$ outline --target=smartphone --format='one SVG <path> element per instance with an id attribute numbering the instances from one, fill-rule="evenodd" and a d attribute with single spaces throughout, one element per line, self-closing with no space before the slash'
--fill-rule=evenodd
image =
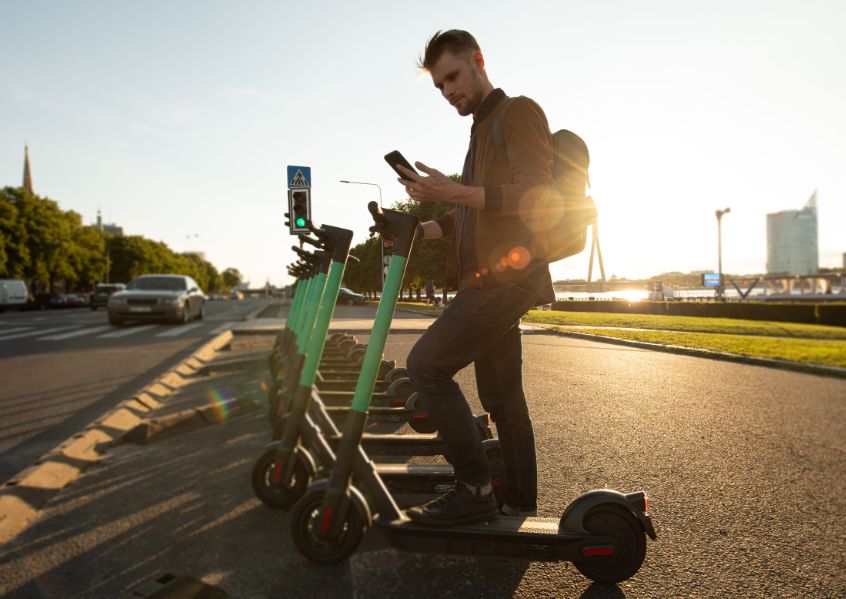
<path id="1" fill-rule="evenodd" d="M 401 165 L 406 168 L 417 174 L 419 174 L 416 170 L 405 158 L 399 151 L 395 150 L 383 156 L 384 158 L 389 165 L 401 178 L 405 179 L 407 175 L 401 172 L 397 167 L 397 165 Z"/>

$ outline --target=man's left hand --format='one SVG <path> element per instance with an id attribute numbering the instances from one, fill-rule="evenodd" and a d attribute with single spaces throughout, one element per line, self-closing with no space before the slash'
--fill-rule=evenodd
<path id="1" fill-rule="evenodd" d="M 397 181 L 404 185 L 411 199 L 422 202 L 429 201 L 454 201 L 456 188 L 461 186 L 454 182 L 441 172 L 418 161 L 414 164 L 423 174 L 416 173 L 400 165 L 396 167 L 406 175 Z"/>

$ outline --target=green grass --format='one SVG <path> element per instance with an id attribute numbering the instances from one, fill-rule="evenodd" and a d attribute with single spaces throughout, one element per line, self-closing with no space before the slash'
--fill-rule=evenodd
<path id="1" fill-rule="evenodd" d="M 616 327 L 670 331 L 696 332 L 735 335 L 747 335 L 832 340 L 846 340 L 846 328 L 830 326 L 780 322 L 758 321 L 718 318 L 668 316 L 643 314 L 625 314 L 531 310 L 523 321 L 545 324 L 598 327 Z"/>
<path id="2" fill-rule="evenodd" d="M 846 368 L 846 328 L 792 323 L 714 318 L 653 315 L 549 311 L 545 310 L 531 310 L 523 322 L 550 325 L 557 329 L 577 331 L 600 336 L 724 352 L 740 355 Z M 403 302 L 397 305 L 398 309 L 434 316 L 439 315 L 443 308 L 433 308 L 420 304 Z"/>
<path id="3" fill-rule="evenodd" d="M 605 329 L 580 328 L 576 331 L 601 336 L 661 344 L 716 351 L 746 356 L 783 360 L 794 362 L 846 368 L 846 341 L 799 338 L 782 338 L 742 335 L 645 330 Z"/>

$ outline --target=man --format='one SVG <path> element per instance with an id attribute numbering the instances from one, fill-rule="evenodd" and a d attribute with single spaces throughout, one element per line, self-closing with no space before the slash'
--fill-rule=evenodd
<path id="1" fill-rule="evenodd" d="M 447 446 L 456 477 L 455 489 L 427 504 L 406 510 L 409 518 L 423 525 L 449 526 L 493 519 L 498 513 L 485 454 L 466 399 L 452 377 L 473 362 L 480 399 L 496 424 L 506 468 L 504 515 L 532 515 L 536 513 L 537 483 L 534 435 L 522 386 L 522 356 L 519 321 L 529 308 L 555 300 L 547 264 L 536 254 L 536 246 L 530 225 L 533 206 L 541 201 L 552 183 L 551 137 L 544 113 L 536 103 L 525 97 L 510 98 L 490 83 L 478 42 L 466 31 L 452 30 L 436 33 L 428 43 L 419 66 L 430 73 L 434 85 L 461 116 L 473 116 L 470 141 L 460 184 L 422 163 L 415 163 L 422 175 L 404 168 L 401 180 L 411 198 L 418 201 L 446 201 L 457 205 L 450 213 L 418 227 L 418 238 L 452 237 L 447 273 L 458 293 L 448 307 L 416 343 L 407 360 L 408 373 Z M 491 131 L 493 121 L 498 121 L 502 145 Z"/>
<path id="2" fill-rule="evenodd" d="M 426 286 L 426 299 L 427 297 L 426 305 L 438 306 L 437 305 L 435 294 L 435 287 L 433 279 L 428 279 Z"/>

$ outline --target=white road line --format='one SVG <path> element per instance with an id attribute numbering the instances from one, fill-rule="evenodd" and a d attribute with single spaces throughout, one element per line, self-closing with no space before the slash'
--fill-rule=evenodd
<path id="1" fill-rule="evenodd" d="M 157 337 L 175 337 L 181 335 L 186 332 L 195 328 L 199 327 L 204 326 L 204 323 L 196 323 L 192 324 L 182 325 L 165 332 L 154 335 Z"/>
<path id="2" fill-rule="evenodd" d="M 118 329 L 113 332 L 102 335 L 98 338 L 120 338 L 151 329 L 155 328 L 159 325 L 151 324 L 153 325 L 146 325 L 130 327 L 123 329 Z"/>
<path id="3" fill-rule="evenodd" d="M 23 332 L 24 331 L 30 330 L 33 328 L 31 327 L 17 327 L 19 328 L 14 328 L 6 330 L 0 332 L 0 335 L 7 335 L 15 333 Z"/>
<path id="4" fill-rule="evenodd" d="M 66 331 L 71 328 L 77 328 L 79 325 L 73 325 L 69 328 L 66 324 L 65 326 L 48 329 L 39 330 L 16 334 L 0 336 L 0 341 L 15 339 L 34 336 L 61 331 Z"/>
<path id="5" fill-rule="evenodd" d="M 73 331 L 66 333 L 39 338 L 38 341 L 55 340 L 60 340 L 75 337 L 91 334 L 94 334 L 110 328 L 109 325 L 102 326 Z"/>
<path id="6" fill-rule="evenodd" d="M 240 321 L 231 321 L 227 322 L 211 331 L 210 330 L 210 334 L 217 334 L 229 329 L 230 329 Z"/>

